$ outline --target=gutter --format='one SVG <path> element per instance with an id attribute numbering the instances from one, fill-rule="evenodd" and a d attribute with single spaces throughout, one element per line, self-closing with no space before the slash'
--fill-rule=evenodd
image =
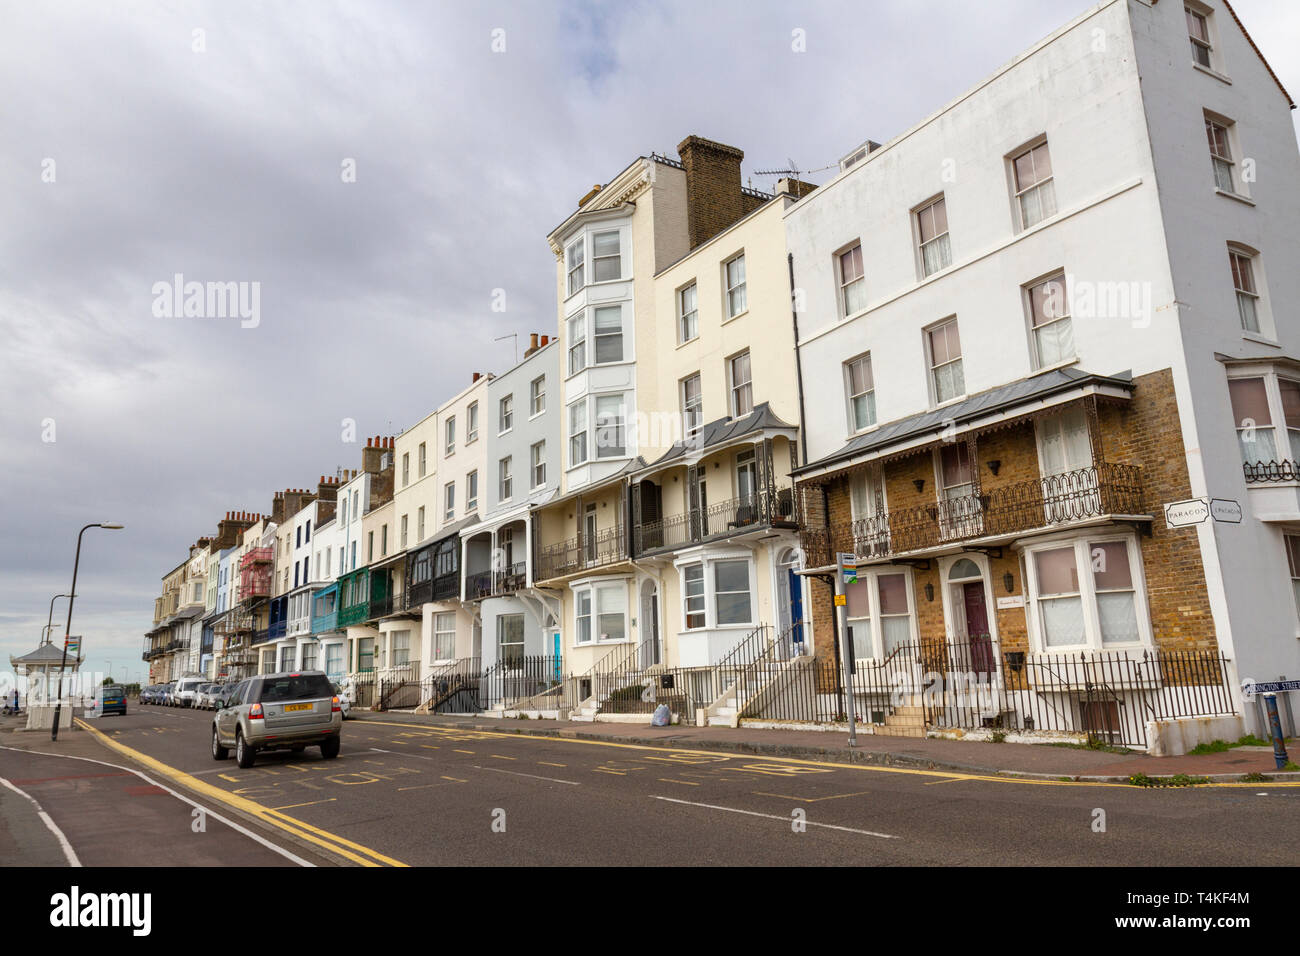
<path id="1" fill-rule="evenodd" d="M 798 322 L 797 304 L 794 278 L 793 253 L 788 253 L 787 257 L 791 304 L 792 320 L 795 348 L 799 413 L 800 419 L 800 446 L 801 460 L 806 463 L 808 459 L 806 429 L 805 400 L 801 358 L 801 347 Z"/>

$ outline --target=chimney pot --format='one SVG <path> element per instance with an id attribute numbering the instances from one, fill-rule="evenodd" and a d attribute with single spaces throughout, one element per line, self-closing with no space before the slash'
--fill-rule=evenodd
<path id="1" fill-rule="evenodd" d="M 482 374 L 478 372 L 474 372 L 472 378 L 472 383 L 478 382 Z"/>

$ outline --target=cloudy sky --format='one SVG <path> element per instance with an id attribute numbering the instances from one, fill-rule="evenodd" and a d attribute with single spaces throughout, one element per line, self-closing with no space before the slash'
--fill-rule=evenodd
<path id="1" fill-rule="evenodd" d="M 139 655 L 161 579 L 227 510 L 269 511 L 272 493 L 360 463 L 358 446 L 342 443 L 340 422 L 353 418 L 362 437 L 412 425 L 481 371 L 501 371 L 513 363 L 514 345 L 500 335 L 555 332 L 554 263 L 544 238 L 595 182 L 606 182 L 638 154 L 669 153 L 692 132 L 741 147 L 746 169 L 824 167 L 869 136 L 884 143 L 1083 10 L 1087 0 L 995 0 L 973 12 L 969 0 L 876 0 L 845 2 L 368 2 L 48 3 L 2 0 L 0 42 L 0 441 L 0 494 L 7 507 L 0 561 L 0 652 L 25 652 L 38 641 L 52 595 L 68 590 L 77 530 L 90 521 L 121 521 L 127 530 L 86 532 L 73 632 L 84 634 L 90 665 L 138 680 L 145 670 Z M 153 287 L 179 273 L 193 281 L 260 282 L 260 322 L 156 316 Z M 1286 86 L 1300 94 L 1300 5 L 1290 0 L 1236 0 L 1236 8 Z M 794 29 L 806 31 L 806 53 L 790 49 Z M 507 291 L 505 314 L 490 309 L 497 288 Z"/>

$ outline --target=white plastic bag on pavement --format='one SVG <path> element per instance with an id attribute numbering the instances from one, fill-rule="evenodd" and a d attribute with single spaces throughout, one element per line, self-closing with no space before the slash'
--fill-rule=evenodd
<path id="1" fill-rule="evenodd" d="M 651 726 L 658 727 L 662 727 L 669 726 L 671 722 L 671 714 L 668 705 L 664 704 L 660 704 L 655 710 L 652 716 Z"/>

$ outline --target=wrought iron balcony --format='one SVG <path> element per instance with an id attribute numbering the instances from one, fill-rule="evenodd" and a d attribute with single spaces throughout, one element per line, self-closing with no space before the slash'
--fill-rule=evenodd
<path id="1" fill-rule="evenodd" d="M 606 566 L 628 559 L 625 532 L 620 527 L 605 530 L 593 536 L 581 535 L 540 549 L 538 556 L 537 579 L 545 579 L 563 576 L 583 570 Z"/>
<path id="2" fill-rule="evenodd" d="M 639 555 L 656 551 L 673 549 L 717 538 L 731 537 L 753 531 L 776 527 L 797 528 L 792 487 L 780 487 L 768 493 L 734 498 L 714 503 L 702 508 L 652 521 L 646 521 L 637 526 L 634 533 L 635 553 Z"/>
<path id="3" fill-rule="evenodd" d="M 466 576 L 466 598 L 473 600 L 512 593 L 523 588 L 526 583 L 526 564 L 521 562 L 513 564 L 502 570 L 476 572 Z"/>
<path id="4" fill-rule="evenodd" d="M 1281 482 L 1300 481 L 1300 463 L 1293 460 L 1285 460 L 1279 461 L 1272 460 L 1265 462 L 1243 462 L 1243 471 L 1247 484 L 1270 482 Z"/>
<path id="5" fill-rule="evenodd" d="M 802 544 L 811 561 L 828 564 L 836 551 L 853 551 L 857 556 L 879 558 L 936 548 L 954 542 L 1026 532 L 1108 515 L 1140 515 L 1144 513 L 1140 466 L 1102 462 L 1094 466 L 999 487 L 982 494 L 958 496 L 942 501 L 885 512 L 853 521 L 850 527 L 802 527 Z"/>

